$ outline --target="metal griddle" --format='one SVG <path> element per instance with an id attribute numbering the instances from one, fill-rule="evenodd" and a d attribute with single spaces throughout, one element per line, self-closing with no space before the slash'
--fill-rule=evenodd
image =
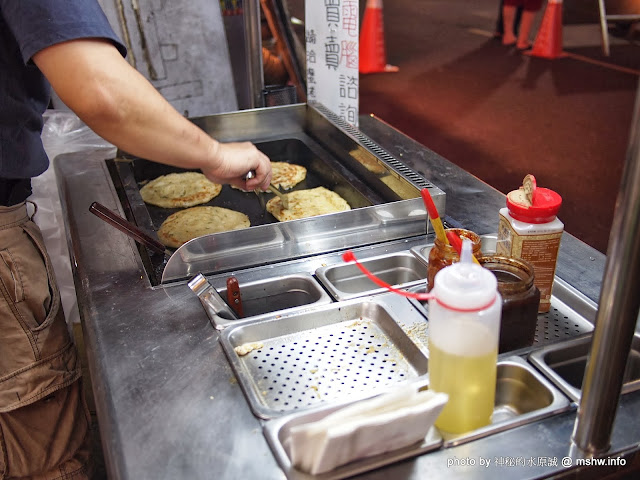
<path id="1" fill-rule="evenodd" d="M 360 208 L 381 201 L 377 194 L 358 182 L 358 179 L 317 148 L 310 147 L 299 139 L 287 138 L 282 140 L 256 143 L 256 147 L 268 156 L 273 161 L 290 163 L 304 166 L 307 170 L 306 179 L 287 192 L 316 188 L 321 186 L 340 194 L 354 208 Z M 114 160 L 115 166 L 122 183 L 135 188 L 127 189 L 128 201 L 137 203 L 140 188 L 150 181 L 162 175 L 187 171 L 186 170 L 153 162 L 138 158 L 129 158 L 125 156 L 118 160 Z M 276 223 L 277 219 L 263 209 L 256 194 L 252 192 L 246 192 L 224 184 L 221 193 L 205 205 L 222 207 L 242 212 L 248 216 L 252 226 Z M 145 203 L 151 222 L 150 227 L 156 232 L 169 215 L 185 208 L 164 208 Z M 267 200 L 275 196 L 268 192 L 263 192 Z"/>
<path id="2" fill-rule="evenodd" d="M 426 231 L 426 215 L 420 199 L 420 188 L 429 187 L 443 208 L 444 194 L 366 138 L 351 138 L 348 125 L 343 125 L 329 112 L 323 112 L 321 106 L 296 105 L 207 117 L 206 123 L 198 125 L 222 141 L 251 141 L 274 162 L 286 162 L 304 166 L 307 170 L 306 179 L 289 191 L 324 187 L 341 195 L 351 205 L 352 211 L 280 223 L 262 207 L 256 194 L 224 185 L 220 194 L 205 205 L 222 207 L 242 212 L 250 218 L 251 226 L 246 229 L 207 235 L 191 241 L 179 248 L 169 261 L 143 246 L 138 247 L 152 284 L 184 279 L 193 274 L 220 272 L 349 247 L 415 235 Z M 145 204 L 140 195 L 140 188 L 148 182 L 162 175 L 186 170 L 153 162 L 119 152 L 116 159 L 106 161 L 128 220 L 153 236 L 168 216 L 180 210 Z M 209 125 L 217 117 L 221 125 Z M 364 164 L 378 166 L 373 171 Z M 274 195 L 264 192 L 266 200 Z"/>

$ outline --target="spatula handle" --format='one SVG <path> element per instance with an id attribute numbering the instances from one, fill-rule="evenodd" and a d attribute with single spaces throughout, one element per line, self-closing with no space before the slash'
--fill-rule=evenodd
<path id="1" fill-rule="evenodd" d="M 135 240 L 159 253 L 171 255 L 167 250 L 164 245 L 154 239 L 145 233 L 136 226 L 118 215 L 103 205 L 97 202 L 93 202 L 90 207 L 89 211 L 114 227 L 133 238 Z"/>

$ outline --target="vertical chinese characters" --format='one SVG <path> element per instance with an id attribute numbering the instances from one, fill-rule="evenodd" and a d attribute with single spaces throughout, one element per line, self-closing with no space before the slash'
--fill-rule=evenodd
<path id="1" fill-rule="evenodd" d="M 358 47 L 359 5 L 357 0 L 323 0 L 323 2 L 308 2 L 306 6 L 307 88 L 308 100 L 321 104 L 351 124 L 357 126 L 358 118 L 359 87 L 358 66 Z"/>

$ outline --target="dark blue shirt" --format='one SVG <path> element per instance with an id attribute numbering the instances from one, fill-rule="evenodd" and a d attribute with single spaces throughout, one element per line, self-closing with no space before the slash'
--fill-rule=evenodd
<path id="1" fill-rule="evenodd" d="M 42 114 L 48 106 L 50 98 L 50 85 L 31 59 L 34 54 L 49 46 L 69 40 L 84 38 L 103 38 L 111 40 L 124 56 L 127 51 L 113 31 L 97 0 L 0 0 L 0 188 L 4 179 L 22 179 L 34 177 L 44 172 L 48 166 L 48 160 L 41 141 L 43 122 Z"/>

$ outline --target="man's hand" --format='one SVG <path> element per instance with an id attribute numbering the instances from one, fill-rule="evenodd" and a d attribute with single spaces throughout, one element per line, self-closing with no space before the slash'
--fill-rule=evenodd
<path id="1" fill-rule="evenodd" d="M 215 183 L 229 183 L 245 190 L 267 190 L 271 180 L 271 166 L 269 158 L 248 141 L 240 143 L 217 143 L 213 156 L 212 166 L 208 168 L 203 167 L 202 171 L 209 180 Z M 251 170 L 255 173 L 254 177 L 245 181 L 245 177 Z"/>

